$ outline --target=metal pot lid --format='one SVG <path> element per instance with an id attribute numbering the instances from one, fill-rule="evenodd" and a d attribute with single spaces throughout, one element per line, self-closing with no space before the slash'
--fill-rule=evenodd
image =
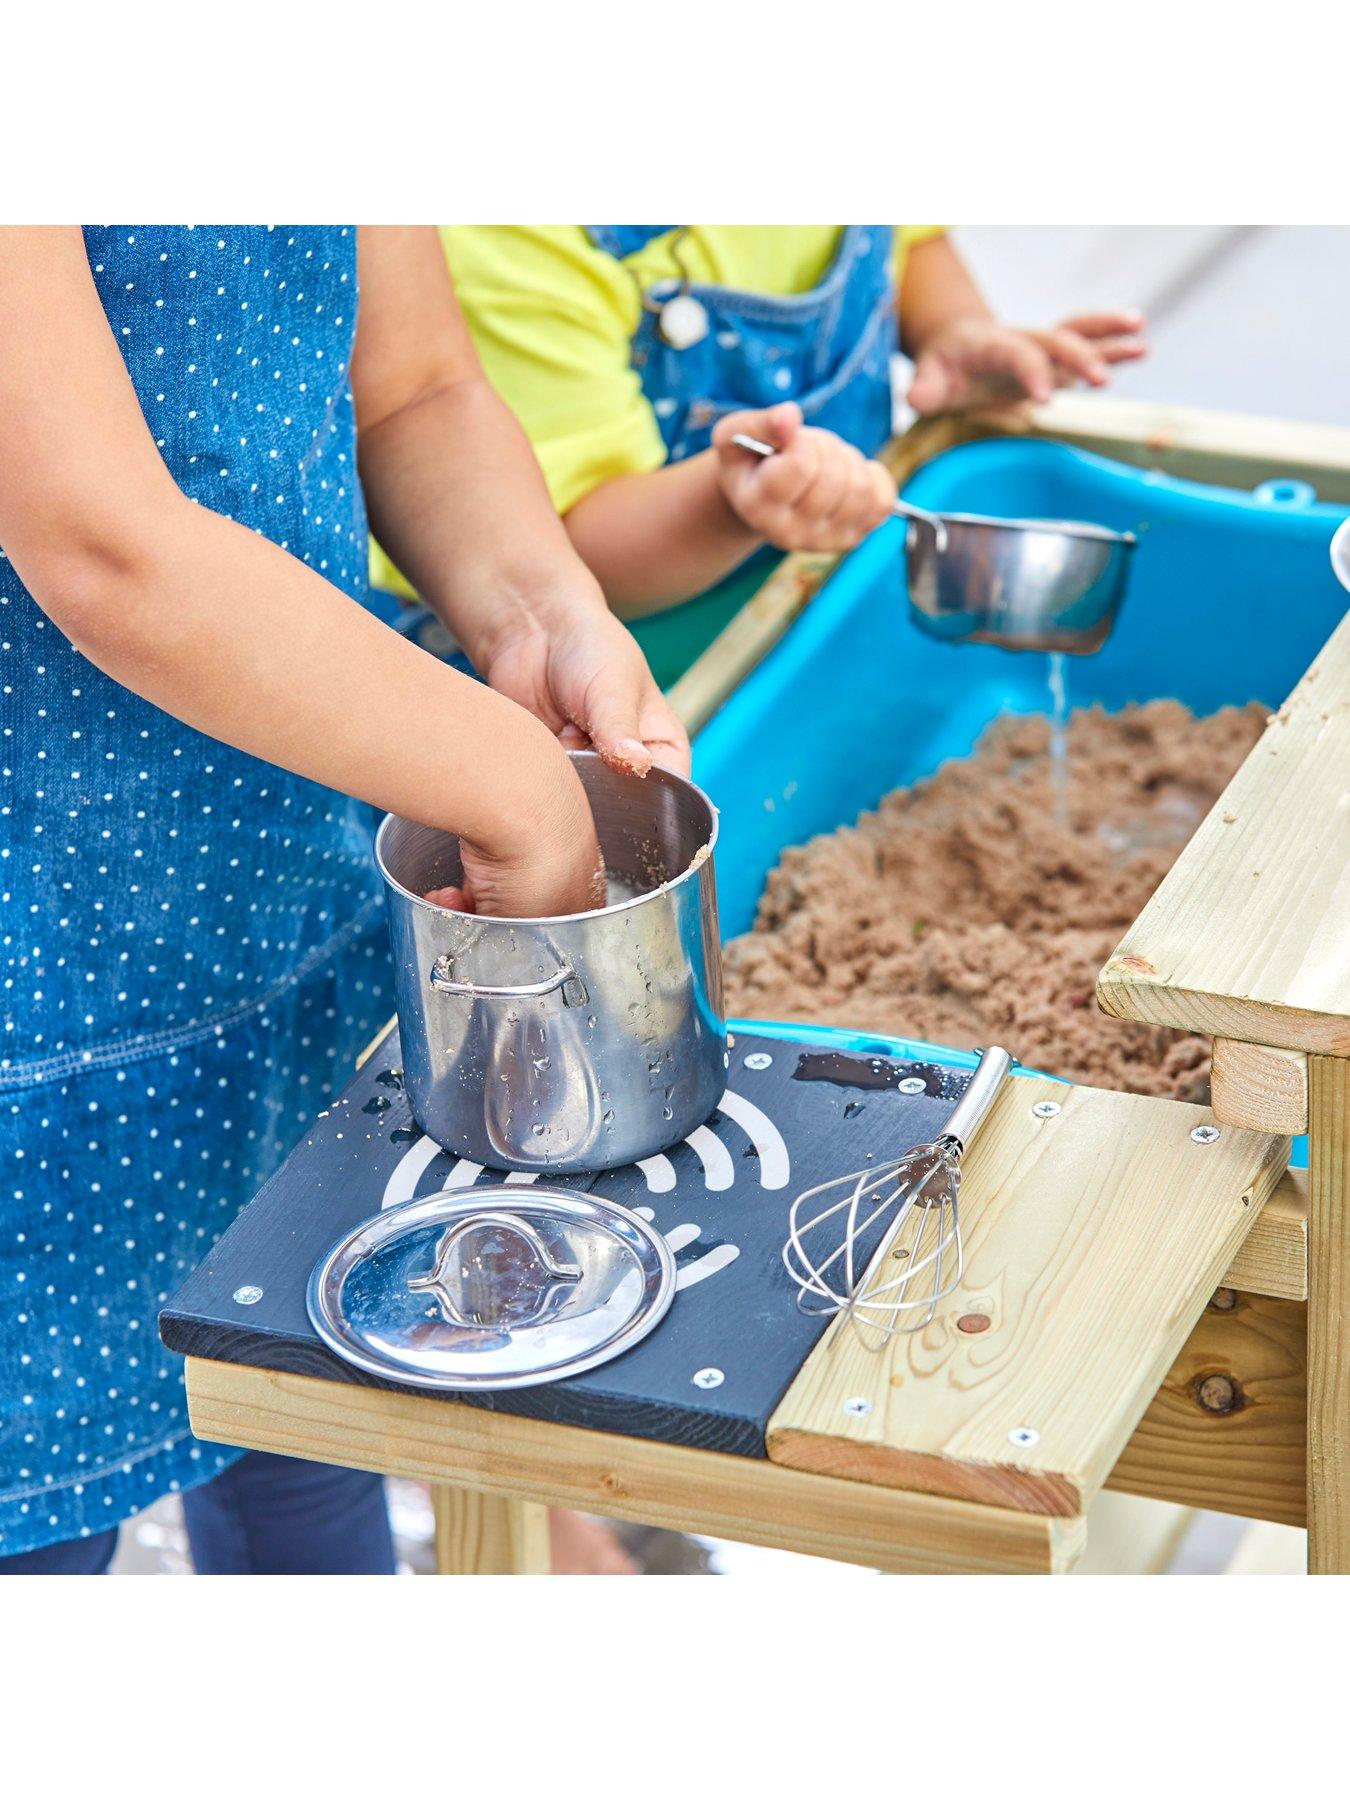
<path id="1" fill-rule="evenodd" d="M 393 1207 L 353 1229 L 320 1260 L 310 1279 L 306 1303 L 315 1329 L 332 1352 L 369 1374 L 421 1387 L 446 1391 L 503 1389 L 556 1381 L 614 1358 L 648 1334 L 663 1317 L 674 1296 L 675 1265 L 666 1240 L 642 1219 L 614 1204 L 580 1192 L 501 1184 L 435 1195 Z"/>

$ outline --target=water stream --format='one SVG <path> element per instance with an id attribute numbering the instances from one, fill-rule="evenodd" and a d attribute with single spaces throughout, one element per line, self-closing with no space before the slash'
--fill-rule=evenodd
<path id="1" fill-rule="evenodd" d="M 1065 679 L 1065 654 L 1060 651 L 1048 652 L 1048 682 L 1051 700 L 1049 749 L 1052 792 L 1057 820 L 1063 827 L 1068 825 L 1068 798 L 1069 772 L 1067 729 L 1068 708 Z"/>

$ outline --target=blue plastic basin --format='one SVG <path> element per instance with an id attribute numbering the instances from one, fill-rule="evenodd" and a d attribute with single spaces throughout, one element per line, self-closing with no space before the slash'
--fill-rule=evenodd
<path id="1" fill-rule="evenodd" d="M 1184 482 L 1053 444 L 997 439 L 952 450 L 918 472 L 906 495 L 929 509 L 1084 519 L 1140 534 L 1127 598 L 1114 634 L 1100 653 L 1065 659 L 1069 705 L 1099 703 L 1110 709 L 1159 697 L 1175 697 L 1200 714 L 1253 699 L 1275 708 L 1289 692 L 1340 619 L 1347 598 L 1331 572 L 1327 549 L 1347 509 L 1320 504 L 1306 484 L 1274 480 L 1249 493 Z M 695 744 L 695 777 L 722 810 L 717 879 L 725 934 L 749 930 L 765 879 L 785 848 L 857 819 L 891 790 L 933 773 L 945 761 L 968 754 L 985 726 L 1001 712 L 1044 712 L 1049 706 L 1046 658 L 987 646 L 942 644 L 913 624 L 904 591 L 904 527 L 898 520 L 878 531 L 847 559 L 784 639 L 702 731 Z"/>

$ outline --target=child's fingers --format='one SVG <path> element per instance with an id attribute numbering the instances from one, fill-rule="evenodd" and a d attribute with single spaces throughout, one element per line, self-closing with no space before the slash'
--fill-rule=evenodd
<path id="1" fill-rule="evenodd" d="M 948 402 L 950 385 L 945 370 L 937 357 L 921 355 L 916 365 L 914 377 L 906 397 L 908 403 L 919 415 L 939 411 Z"/>
<path id="2" fill-rule="evenodd" d="M 840 502 L 822 524 L 822 548 L 848 549 L 857 543 L 889 513 L 889 505 L 879 506 L 879 489 L 873 475 L 878 472 L 885 478 L 885 472 L 879 465 L 859 456 L 849 472 L 848 484 Z"/>
<path id="3" fill-rule="evenodd" d="M 1137 360 L 1147 355 L 1149 347 L 1147 341 L 1138 337 L 1108 337 L 1094 341 L 1094 347 L 1099 357 L 1108 365 Z"/>
<path id="4" fill-rule="evenodd" d="M 810 434 L 800 436 L 789 448 L 764 461 L 752 474 L 754 496 L 758 504 L 764 507 L 797 509 L 820 473 L 821 455 L 818 440 Z"/>
<path id="5" fill-rule="evenodd" d="M 423 896 L 428 903 L 453 911 L 463 913 L 474 913 L 476 908 L 472 895 L 466 886 L 448 886 L 430 891 Z"/>
<path id="6" fill-rule="evenodd" d="M 716 422 L 712 434 L 712 443 L 719 453 L 741 460 L 746 460 L 756 455 L 731 442 L 737 434 L 754 438 L 780 451 L 792 444 L 802 427 L 803 418 L 801 408 L 794 402 L 782 402 L 768 409 L 739 411 L 726 415 Z"/>
<path id="7" fill-rule="evenodd" d="M 817 468 L 813 481 L 801 493 L 793 508 L 798 539 L 828 521 L 845 502 L 851 485 L 851 461 L 857 454 L 836 440 L 822 446 L 817 459 Z"/>
<path id="8" fill-rule="evenodd" d="M 1116 311 L 1100 311 L 1083 313 L 1061 321 L 1062 328 L 1076 332 L 1081 336 L 1091 339 L 1113 338 L 1138 335 L 1146 326 L 1145 316 L 1138 308 Z"/>
<path id="9" fill-rule="evenodd" d="M 1093 386 L 1102 386 L 1108 379 L 1108 369 L 1097 353 L 1096 348 L 1077 332 L 1065 327 L 1033 333 L 1037 342 L 1048 354 L 1063 377 L 1069 381 L 1082 380 Z"/>
<path id="10" fill-rule="evenodd" d="M 1003 345 L 1000 359 L 1005 373 L 1032 399 L 1039 402 L 1049 401 L 1054 389 L 1053 368 L 1050 356 L 1034 334 L 1016 332 L 1009 334 Z"/>

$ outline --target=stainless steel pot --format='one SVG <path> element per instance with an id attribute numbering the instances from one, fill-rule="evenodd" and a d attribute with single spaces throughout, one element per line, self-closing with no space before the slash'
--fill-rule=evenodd
<path id="1" fill-rule="evenodd" d="M 487 1167 L 556 1174 L 605 1169 L 643 1158 L 671 1146 L 707 1118 L 724 1092 L 726 1061 L 720 948 L 712 851 L 717 837 L 717 812 L 699 788 L 658 767 L 643 779 L 611 769 L 592 751 L 571 754 L 589 798 L 613 894 L 636 894 L 590 913 L 547 919 L 481 918 L 447 911 L 420 896 L 462 879 L 457 838 L 392 815 L 384 820 L 376 841 L 392 936 L 405 1085 L 416 1122 L 441 1145 Z"/>
<path id="2" fill-rule="evenodd" d="M 1088 654 L 1098 649 L 1110 633 L 1123 598 L 1135 535 L 1076 521 L 1006 519 L 948 513 L 933 522 L 915 518 L 909 525 L 907 543 L 908 592 L 918 624 L 932 635 L 952 641 L 992 642 L 1007 648 Z"/>

